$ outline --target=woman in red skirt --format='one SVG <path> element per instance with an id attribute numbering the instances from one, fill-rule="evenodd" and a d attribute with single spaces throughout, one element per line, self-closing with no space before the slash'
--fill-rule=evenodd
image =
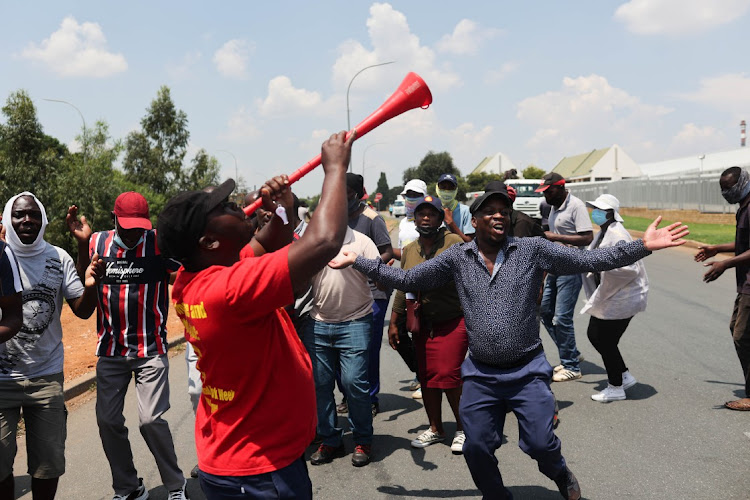
<path id="1" fill-rule="evenodd" d="M 466 355 L 468 343 L 463 314 L 454 282 L 446 285 L 417 295 L 398 291 L 395 297 L 389 328 L 389 344 L 396 350 L 398 342 L 398 325 L 407 314 L 407 306 L 419 302 L 420 331 L 412 331 L 417 358 L 418 378 L 422 388 L 423 400 L 430 427 L 410 443 L 414 448 L 423 448 L 446 439 L 441 414 L 442 395 L 444 391 L 458 426 L 450 448 L 455 453 L 462 453 L 464 435 L 458 412 L 461 393 L 461 365 Z M 402 269 L 408 269 L 434 257 L 453 245 L 463 243 L 462 239 L 440 227 L 444 217 L 444 213 L 440 200 L 431 196 L 425 196 L 415 206 L 415 218 L 416 228 L 420 235 L 418 239 L 403 248 L 401 262 Z"/>

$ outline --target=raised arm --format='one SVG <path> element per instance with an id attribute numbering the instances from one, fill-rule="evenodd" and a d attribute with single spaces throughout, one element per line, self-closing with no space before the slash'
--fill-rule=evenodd
<path id="1" fill-rule="evenodd" d="M 76 263 L 76 269 L 81 280 L 85 280 L 85 273 L 90 261 L 89 256 L 89 240 L 92 234 L 92 230 L 87 221 L 85 216 L 78 217 L 78 208 L 75 204 L 69 207 L 66 217 L 66 223 L 71 234 L 77 242 L 78 252 Z"/>
<path id="2" fill-rule="evenodd" d="M 290 247 L 288 259 L 293 289 L 297 293 L 304 291 L 307 287 L 311 278 L 326 265 L 338 253 L 342 246 L 347 227 L 347 206 L 346 173 L 351 153 L 351 145 L 356 133 L 354 133 L 346 140 L 346 131 L 331 136 L 322 146 L 322 163 L 325 175 L 319 204 L 303 236 Z"/>
<path id="3" fill-rule="evenodd" d="M 97 290 L 98 285 L 104 275 L 105 266 L 103 260 L 99 258 L 98 254 L 94 254 L 85 272 L 84 279 L 84 291 L 82 295 L 74 299 L 68 299 L 67 301 L 76 316 L 83 319 L 88 319 L 96 309 L 98 303 Z"/>
<path id="4" fill-rule="evenodd" d="M 293 235 L 292 212 L 294 203 L 291 188 L 289 187 L 288 176 L 282 175 L 267 181 L 260 190 L 260 194 L 263 200 L 263 209 L 273 213 L 270 221 L 264 225 L 251 241 L 251 246 L 256 257 L 269 252 L 273 252 L 287 245 L 293 241 Z M 287 215 L 287 225 L 283 222 L 282 218 L 275 213 L 277 207 L 276 203 L 284 208 Z"/>

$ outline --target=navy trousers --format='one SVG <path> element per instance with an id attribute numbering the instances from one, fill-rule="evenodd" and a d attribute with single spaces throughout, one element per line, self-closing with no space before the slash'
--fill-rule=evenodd
<path id="1" fill-rule="evenodd" d="M 509 369 L 502 369 L 482 364 L 469 356 L 462 365 L 463 388 L 460 406 L 460 417 L 464 427 L 466 440 L 463 449 L 463 453 L 474 482 L 487 500 L 513 498 L 504 486 L 495 452 L 501 445 L 506 414 L 507 410 L 512 410 L 517 417 L 519 428 L 519 446 L 524 452 L 537 461 L 540 472 L 554 480 L 565 467 L 565 461 L 561 453 L 561 443 L 552 430 L 555 400 L 549 386 L 552 373 L 552 369 L 544 354 L 540 353 L 527 364 Z"/>

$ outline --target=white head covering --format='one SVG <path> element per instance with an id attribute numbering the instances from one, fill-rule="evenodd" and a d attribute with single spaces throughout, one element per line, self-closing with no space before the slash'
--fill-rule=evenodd
<path id="1" fill-rule="evenodd" d="M 46 244 L 44 240 L 44 235 L 48 222 L 46 211 L 43 205 L 32 192 L 23 192 L 14 196 L 6 203 L 2 216 L 2 221 L 6 228 L 6 241 L 13 251 L 18 256 L 27 257 L 37 255 L 44 251 Z M 22 243 L 12 225 L 12 219 L 11 214 L 13 206 L 16 200 L 23 196 L 29 196 L 33 198 L 41 210 L 42 220 L 42 224 L 38 235 L 35 241 L 30 244 L 26 244 Z"/>
<path id="2" fill-rule="evenodd" d="M 601 194 L 596 200 L 592 201 L 587 201 L 586 205 L 591 208 L 594 208 L 606 211 L 607 210 L 613 210 L 615 220 L 619 222 L 624 222 L 624 219 L 620 216 L 619 212 L 620 204 L 618 199 L 614 196 L 610 194 Z"/>

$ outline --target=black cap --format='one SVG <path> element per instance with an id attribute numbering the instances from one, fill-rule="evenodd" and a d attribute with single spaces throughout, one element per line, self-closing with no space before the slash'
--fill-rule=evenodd
<path id="1" fill-rule="evenodd" d="M 508 207 L 512 207 L 512 202 L 508 194 L 506 186 L 502 181 L 490 181 L 485 187 L 485 191 L 481 196 L 477 197 L 470 207 L 470 213 L 473 214 L 479 210 L 484 202 L 492 196 L 497 195 L 502 196 L 508 205 Z"/>
<path id="2" fill-rule="evenodd" d="M 186 258 L 191 255 L 206 226 L 208 214 L 229 197 L 236 187 L 234 179 L 229 179 L 210 192 L 200 191 L 192 191 L 180 193 L 170 199 L 158 216 L 157 225 L 157 241 L 159 249 L 162 255 L 182 262 Z"/>
<path id="3" fill-rule="evenodd" d="M 553 172 L 543 175 L 543 180 L 539 187 L 534 192 L 542 192 L 546 190 L 552 185 L 565 186 L 565 179 L 560 174 Z"/>
<path id="4" fill-rule="evenodd" d="M 348 172 L 346 175 L 346 183 L 347 187 L 355 191 L 357 198 L 361 200 L 364 196 L 365 192 L 363 182 L 363 176 L 355 173 Z"/>

